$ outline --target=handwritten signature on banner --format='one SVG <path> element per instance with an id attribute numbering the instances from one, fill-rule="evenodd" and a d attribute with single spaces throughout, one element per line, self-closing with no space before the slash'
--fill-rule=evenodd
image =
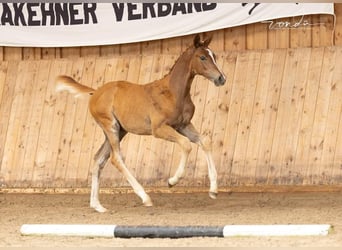
<path id="1" fill-rule="evenodd" d="M 283 29 L 293 29 L 304 28 L 314 26 L 324 25 L 326 23 L 311 23 L 307 20 L 303 18 L 305 18 L 304 14 L 299 20 L 300 21 L 278 21 L 270 20 L 260 22 L 262 23 L 267 23 L 270 30 Z M 248 13 L 250 16 L 256 8 L 261 4 L 259 3 L 253 3 Z M 242 7 L 244 7 L 248 5 L 248 3 L 241 3 Z M 294 3 L 297 4 L 298 6 L 298 3 Z"/>
<path id="2" fill-rule="evenodd" d="M 287 29 L 294 29 L 310 27 L 314 26 L 325 25 L 325 23 L 310 23 L 308 20 L 304 19 L 305 17 L 303 14 L 298 21 L 278 21 L 270 20 L 260 22 L 262 23 L 267 23 L 270 30 Z"/>

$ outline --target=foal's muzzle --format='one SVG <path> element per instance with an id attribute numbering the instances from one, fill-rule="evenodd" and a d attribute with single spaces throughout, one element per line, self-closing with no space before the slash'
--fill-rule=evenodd
<path id="1" fill-rule="evenodd" d="M 214 80 L 214 82 L 216 86 L 220 86 L 224 85 L 226 81 L 226 78 L 222 73 L 219 77 Z"/>

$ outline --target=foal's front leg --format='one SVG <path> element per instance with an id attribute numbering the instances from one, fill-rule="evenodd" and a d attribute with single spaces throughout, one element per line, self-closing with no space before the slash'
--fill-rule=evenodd
<path id="1" fill-rule="evenodd" d="M 165 124 L 163 124 L 153 129 L 153 135 L 158 138 L 164 139 L 170 141 L 175 142 L 180 146 L 182 151 L 181 158 L 180 162 L 176 171 L 173 177 L 169 178 L 168 183 L 169 186 L 171 187 L 177 184 L 180 179 L 184 176 L 185 167 L 187 163 L 188 159 L 188 156 L 191 150 L 191 144 L 188 138 L 184 136 L 179 133 L 173 128 L 172 127 Z"/>
<path id="2" fill-rule="evenodd" d="M 218 191 L 217 182 L 217 173 L 214 161 L 213 162 L 211 140 L 207 137 L 205 137 L 199 134 L 193 125 L 193 124 L 190 123 L 185 127 L 179 130 L 179 132 L 185 136 L 192 142 L 197 144 L 201 147 L 205 154 L 208 166 L 208 169 L 210 184 L 209 196 L 213 199 L 216 199 Z"/>

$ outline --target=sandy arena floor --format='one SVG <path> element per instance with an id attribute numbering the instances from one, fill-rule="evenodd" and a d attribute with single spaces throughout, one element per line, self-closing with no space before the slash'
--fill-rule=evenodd
<path id="1" fill-rule="evenodd" d="M 236 246 L 240 247 L 281 246 L 297 247 L 302 246 L 320 247 L 325 246 L 342 246 L 342 193 L 319 193 L 220 193 L 217 200 L 211 200 L 206 193 L 184 194 L 164 194 L 150 193 L 154 203 L 154 207 L 142 207 L 140 201 L 134 194 L 101 195 L 100 198 L 109 212 L 102 214 L 95 212 L 88 207 L 88 195 L 0 194 L 0 247 L 18 246 L 33 247 L 31 246 L 78 247 L 86 246 L 129 247 L 156 246 L 160 247 L 213 246 Z M 223 238 L 194 238 L 172 239 L 144 239 L 140 238 L 128 239 L 113 238 L 55 237 L 21 236 L 19 231 L 22 224 L 34 224 L 37 223 L 94 224 L 145 225 L 164 225 L 177 226 L 202 225 L 221 226 L 231 224 L 330 224 L 334 227 L 328 236 L 304 237 L 245 237 Z"/>

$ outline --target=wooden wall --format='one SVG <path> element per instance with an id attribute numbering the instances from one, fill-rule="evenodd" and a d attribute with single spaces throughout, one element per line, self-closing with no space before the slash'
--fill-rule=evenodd
<path id="1" fill-rule="evenodd" d="M 220 52 L 232 50 L 259 49 L 288 48 L 329 46 L 338 45 L 342 45 L 342 3 L 335 3 L 336 21 L 332 15 L 317 15 L 305 16 L 305 20 L 312 24 L 321 24 L 298 29 L 269 29 L 268 24 L 263 23 L 259 23 L 224 29 L 212 32 L 214 36 L 214 40 L 212 47 L 215 51 Z M 61 48 L 28 48 L 0 47 L 0 60 L 28 60 L 43 59 L 70 58 L 127 55 L 135 55 L 140 54 L 144 55 L 155 54 L 180 54 L 192 41 L 192 36 L 185 36 L 169 39 L 120 45 L 108 46 L 79 47 Z M 287 18 L 276 20 L 279 21 L 295 23 L 299 21 L 301 17 Z"/>
<path id="2" fill-rule="evenodd" d="M 342 46 L 312 48 L 253 50 L 220 54 L 218 64 L 222 67 L 228 78 L 226 85 L 219 88 L 200 76 L 196 78 L 191 93 L 196 106 L 194 124 L 201 132 L 212 137 L 214 145 L 214 158 L 218 169 L 220 186 L 271 185 L 339 184 L 342 179 L 342 67 Z M 90 171 L 93 164 L 92 157 L 103 141 L 102 133 L 87 111 L 87 100 L 75 99 L 65 93 L 54 93 L 54 79 L 59 74 L 70 74 L 85 84 L 96 87 L 109 80 L 120 79 L 143 83 L 159 78 L 169 71 L 178 55 L 154 55 L 110 58 L 89 58 L 8 62 L 0 62 L 0 146 L 0 187 L 87 187 L 90 180 Z M 166 186 L 166 180 L 174 171 L 179 159 L 179 149 L 171 143 L 148 137 L 128 135 L 122 143 L 122 151 L 129 168 L 145 186 Z M 184 186 L 208 186 L 207 171 L 204 154 L 194 145 L 184 180 L 179 185 Z M 113 167 L 107 165 L 103 175 L 103 185 L 109 187 L 127 187 L 127 183 Z"/>
<path id="3" fill-rule="evenodd" d="M 201 77 L 197 78 L 191 91 L 197 108 L 193 122 L 201 132 L 212 137 L 214 144 L 214 158 L 218 169 L 220 186 L 275 185 L 298 185 L 339 184 L 342 180 L 342 73 L 340 68 L 342 57 L 342 4 L 335 4 L 336 19 L 328 15 L 314 15 L 305 17 L 309 22 L 323 24 L 302 29 L 270 30 L 267 24 L 259 23 L 212 32 L 214 37 L 211 47 L 219 55 L 219 62 L 229 78 L 225 87 L 217 88 Z M 54 79 L 59 74 L 68 74 L 88 85 L 96 87 L 107 81 L 117 79 L 145 83 L 158 78 L 167 73 L 179 54 L 192 43 L 193 36 L 132 44 L 89 47 L 57 48 L 24 48 L 0 47 L 0 188 L 53 187 L 88 187 L 93 156 L 103 139 L 103 135 L 87 111 L 87 100 L 76 100 L 64 94 L 54 92 Z M 167 178 L 174 172 L 179 159 L 179 150 L 173 144 L 149 137 L 129 135 L 123 141 L 122 150 L 129 168 L 145 186 L 165 186 Z M 185 177 L 179 185 L 196 187 L 208 185 L 206 165 L 203 154 L 194 145 Z M 104 172 L 102 185 L 109 187 L 122 187 L 128 184 L 114 168 L 107 166 Z M 297 21 L 297 19 L 287 18 L 280 21 Z"/>

